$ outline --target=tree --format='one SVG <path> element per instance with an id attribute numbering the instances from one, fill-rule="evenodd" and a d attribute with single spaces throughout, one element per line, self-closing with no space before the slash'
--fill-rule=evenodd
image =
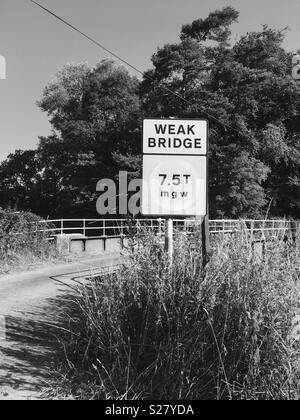
<path id="1" fill-rule="evenodd" d="M 6 160 L 0 165 L 0 206 L 4 208 L 29 210 L 34 204 L 34 198 L 36 190 L 38 167 L 38 163 L 36 157 L 36 152 L 32 150 L 25 151 L 17 150 L 14 154 L 10 154 Z"/>
<path id="2" fill-rule="evenodd" d="M 62 71 L 58 73 L 56 81 L 47 86 L 39 105 L 43 111 L 47 113 L 55 131 L 63 141 L 78 152 L 85 152 L 89 149 L 99 151 L 99 149 L 109 157 L 112 150 L 125 149 L 131 147 L 130 136 L 130 130 L 136 129 L 136 119 L 139 113 L 139 100 L 137 95 L 138 85 L 138 80 L 130 76 L 124 68 L 115 66 L 112 61 L 103 60 L 94 69 L 90 70 L 84 65 L 68 65 Z"/>
<path id="3" fill-rule="evenodd" d="M 105 60 L 99 63 L 94 69 L 90 69 L 85 65 L 69 65 L 59 72 L 55 81 L 47 86 L 39 105 L 43 111 L 47 112 L 55 134 L 47 138 L 42 138 L 37 152 L 43 169 L 39 186 L 41 194 L 48 197 L 53 204 L 53 213 L 62 216 L 67 214 L 79 217 L 95 216 L 96 208 L 96 183 L 102 178 L 113 177 L 117 176 L 118 170 L 117 156 L 129 153 L 137 154 L 139 150 L 139 113 L 138 82 L 136 78 L 130 76 L 126 70 L 116 66 L 110 61 Z"/>
<path id="4" fill-rule="evenodd" d="M 42 99 L 37 104 L 47 114 L 54 131 L 49 137 L 41 137 L 37 150 L 33 151 L 17 152 L 0 166 L 0 185 L 2 186 L 0 200 L 2 206 L 10 205 L 18 209 L 31 210 L 45 217 L 96 217 L 97 182 L 102 178 L 117 177 L 119 168 L 119 158 L 125 164 L 128 155 L 137 155 L 140 151 L 140 106 L 138 94 L 138 80 L 130 75 L 124 68 L 115 66 L 111 61 L 103 60 L 93 70 L 85 64 L 67 65 L 57 74 L 56 79 L 45 88 Z"/>
<path id="5" fill-rule="evenodd" d="M 221 216 L 238 217 L 260 215 L 266 210 L 268 202 L 272 201 L 271 211 L 277 215 L 295 215 L 299 201 L 296 190 L 299 180 L 299 147 L 300 129 L 299 86 L 291 77 L 291 54 L 285 51 L 282 46 L 285 30 L 277 31 L 264 26 L 261 32 L 249 33 L 241 38 L 234 46 L 230 45 L 230 25 L 238 19 L 238 12 L 230 7 L 212 13 L 205 19 L 198 19 L 182 28 L 179 43 L 162 47 L 152 57 L 153 69 L 147 72 L 141 85 L 141 92 L 144 111 L 147 115 L 154 117 L 163 117 L 208 118 L 210 122 L 210 208 L 212 217 Z"/>
<path id="6" fill-rule="evenodd" d="M 181 38 L 184 39 L 185 37 L 195 39 L 199 42 L 205 42 L 209 40 L 218 42 L 225 46 L 229 46 L 229 40 L 231 35 L 230 26 L 235 22 L 236 22 L 239 16 L 239 12 L 231 7 L 226 7 L 221 10 L 217 10 L 209 14 L 209 16 L 205 19 L 198 19 L 194 21 L 190 24 L 184 25 L 181 32 Z"/>

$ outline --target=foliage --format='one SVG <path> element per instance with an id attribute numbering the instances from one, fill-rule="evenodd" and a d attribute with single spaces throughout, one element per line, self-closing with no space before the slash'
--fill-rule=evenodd
<path id="1" fill-rule="evenodd" d="M 168 116 L 200 118 L 208 118 L 210 122 L 210 208 L 212 217 L 223 216 L 228 217 L 262 215 L 268 203 L 272 201 L 271 212 L 277 215 L 296 215 L 299 202 L 295 186 L 299 181 L 299 137 L 300 133 L 299 118 L 299 85 L 291 77 L 291 54 L 285 51 L 282 46 L 286 30 L 277 31 L 265 26 L 258 32 L 248 33 L 230 47 L 230 25 L 238 18 L 238 13 L 232 8 L 225 9 L 212 13 L 204 20 L 197 20 L 182 28 L 180 44 L 164 45 L 153 55 L 152 60 L 154 68 L 147 73 L 141 86 L 144 109 L 147 114 L 155 117 Z M 245 180 L 247 188 L 241 188 L 241 177 L 239 168 L 248 173 Z M 170 90 L 182 97 L 171 95 Z"/>
<path id="2" fill-rule="evenodd" d="M 42 185 L 49 184 L 49 178 L 54 180 L 49 186 L 52 196 L 55 202 L 52 213 L 63 215 L 67 212 L 79 216 L 86 217 L 90 214 L 95 217 L 96 185 L 101 178 L 115 177 L 117 170 L 113 154 L 132 150 L 136 151 L 136 145 L 137 138 L 135 131 L 138 123 L 137 118 L 139 107 L 139 100 L 137 94 L 138 81 L 129 75 L 125 69 L 116 67 L 112 62 L 104 60 L 91 70 L 84 66 L 68 66 L 59 74 L 56 81 L 45 90 L 43 98 L 39 103 L 41 108 L 48 113 L 50 120 L 58 135 L 46 139 L 42 139 L 38 151 L 39 158 L 46 170 L 42 178 Z M 51 165 L 47 164 L 51 155 Z M 56 189 L 56 196 L 53 195 L 53 189 Z"/>
<path id="3" fill-rule="evenodd" d="M 219 400 L 223 399 L 286 400 L 299 398 L 299 377 L 294 364 L 299 356 L 299 342 L 292 339 L 292 322 L 299 299 L 299 281 L 297 271 L 299 264 L 299 254 L 293 244 L 275 241 L 269 245 L 263 262 L 251 252 L 251 246 L 240 233 L 230 239 L 215 239 L 212 259 L 206 271 L 202 270 L 198 233 L 190 240 L 183 236 L 177 238 L 173 268 L 171 270 L 160 241 L 155 237 L 147 236 L 132 244 L 129 259 L 116 275 L 104 276 L 71 292 L 72 311 L 64 301 L 63 317 L 68 319 L 68 332 L 59 334 L 64 348 L 65 362 L 57 381 L 49 393 L 56 398 L 83 399 Z"/>
<path id="4" fill-rule="evenodd" d="M 96 206 L 96 184 L 101 178 L 114 177 L 118 172 L 114 158 L 114 153 L 136 153 L 140 139 L 136 132 L 138 125 L 139 99 L 137 93 L 138 81 L 122 68 L 118 68 L 111 61 L 103 60 L 93 69 L 89 69 L 85 64 L 68 65 L 58 73 L 56 79 L 46 87 L 39 105 L 42 110 L 47 113 L 53 128 L 53 134 L 47 137 L 41 137 L 37 151 L 17 152 L 0 165 L 0 202 L 2 206 L 34 211 L 43 216 L 62 217 L 66 215 L 80 217 L 95 216 Z"/>
<path id="5" fill-rule="evenodd" d="M 34 189 L 35 191 L 36 176 L 38 169 L 38 164 L 36 160 L 36 155 L 35 151 L 22 151 L 18 150 L 13 154 L 9 155 L 7 159 L 0 165 L 0 205 L 4 205 L 11 208 L 28 210 L 29 203 L 32 202 Z"/>
<path id="6" fill-rule="evenodd" d="M 31 262 L 44 260 L 55 256 L 55 253 L 47 239 L 47 234 L 42 232 L 41 231 L 40 217 L 37 216 L 31 213 L 24 213 L 0 210 L 0 272 L 6 271 L 13 266 L 16 265 L 22 264 L 23 266 Z M 46 222 L 42 227 L 47 228 Z"/>

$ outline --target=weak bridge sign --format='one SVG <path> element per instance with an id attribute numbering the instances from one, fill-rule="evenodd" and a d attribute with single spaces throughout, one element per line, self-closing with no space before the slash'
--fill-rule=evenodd
<path id="1" fill-rule="evenodd" d="M 205 216 L 207 212 L 207 159 L 208 137 L 208 122 L 204 120 L 149 119 L 145 119 L 143 125 L 143 179 L 142 202 L 142 214 L 150 216 Z"/>

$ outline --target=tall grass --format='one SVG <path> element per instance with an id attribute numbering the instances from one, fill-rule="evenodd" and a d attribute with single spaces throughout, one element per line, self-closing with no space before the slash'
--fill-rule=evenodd
<path id="1" fill-rule="evenodd" d="M 299 360 L 299 342 L 292 335 L 292 324 L 299 300 L 299 254 L 294 244 L 275 240 L 269 243 L 263 260 L 253 254 L 251 246 L 242 234 L 224 238 L 214 238 L 212 259 L 204 272 L 202 268 L 200 239 L 197 232 L 191 237 L 179 235 L 176 241 L 174 263 L 171 268 L 159 238 L 149 235 L 139 238 L 128 252 L 128 259 L 124 267 L 114 275 L 105 276 L 93 281 L 85 287 L 79 287 L 72 299 L 72 310 L 65 308 L 69 321 L 69 331 L 63 339 L 65 363 L 51 397 L 87 399 L 135 399 L 174 400 L 271 399 L 299 399 L 299 373 L 296 368 Z"/>
<path id="2" fill-rule="evenodd" d="M 35 262 L 47 260 L 55 256 L 55 251 L 47 239 L 48 239 L 48 234 L 41 232 L 40 218 L 32 213 L 29 213 L 6 211 L 0 209 L 0 273 L 5 272 L 14 267 L 23 266 Z"/>

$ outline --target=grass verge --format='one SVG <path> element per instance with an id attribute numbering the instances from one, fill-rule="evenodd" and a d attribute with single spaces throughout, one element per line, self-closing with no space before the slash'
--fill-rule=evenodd
<path id="1" fill-rule="evenodd" d="M 64 349 L 64 360 L 58 371 L 48 396 L 59 399 L 91 399 L 214 400 L 286 400 L 299 399 L 299 337 L 293 336 L 293 321 L 299 309 L 299 251 L 294 243 L 276 240 L 269 242 L 263 259 L 253 254 L 251 246 L 243 234 L 214 239 L 212 258 L 206 270 L 202 269 L 200 238 L 197 232 L 191 237 L 180 235 L 176 239 L 174 265 L 170 267 L 160 240 L 154 236 L 148 235 L 131 244 L 126 264 L 116 274 L 104 276 L 78 288 L 63 308 L 69 326 L 60 338 Z"/>

